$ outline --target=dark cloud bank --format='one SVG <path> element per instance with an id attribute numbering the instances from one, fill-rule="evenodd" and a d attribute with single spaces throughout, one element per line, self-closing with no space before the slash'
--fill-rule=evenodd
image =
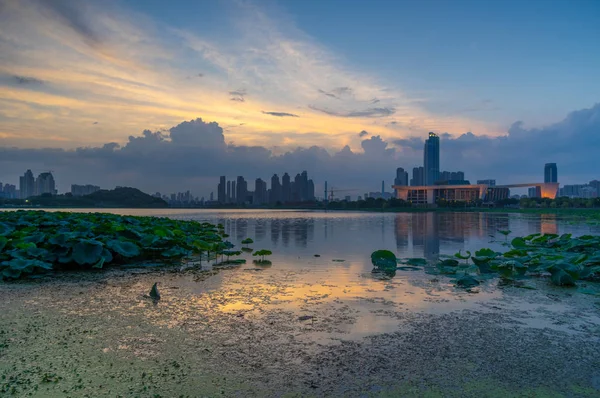
<path id="1" fill-rule="evenodd" d="M 149 192 L 167 192 L 189 189 L 202 196 L 216 190 L 219 175 L 226 175 L 231 178 L 241 174 L 251 181 L 258 177 L 265 179 L 275 173 L 296 173 L 306 169 L 320 188 L 325 180 L 335 187 L 377 191 L 384 179 L 389 186 L 392 182 L 396 167 L 409 169 L 422 163 L 423 136 L 391 141 L 361 133 L 348 133 L 361 140 L 362 152 L 352 152 L 348 146 L 332 152 L 317 146 L 296 149 L 282 154 L 274 154 L 270 149 L 260 146 L 240 146 L 226 143 L 222 128 L 215 122 L 207 123 L 200 119 L 184 122 L 166 131 L 160 132 L 144 131 L 140 136 L 131 136 L 124 146 L 110 142 L 100 147 L 87 147 L 74 150 L 50 149 L 31 149 L 0 147 L 0 182 L 18 183 L 18 176 L 30 167 L 35 173 L 53 169 L 61 191 L 66 191 L 71 183 L 92 183 L 107 187 L 118 185 L 132 185 Z M 543 180 L 543 163 L 558 162 L 559 180 L 564 183 L 586 182 L 600 176 L 600 103 L 591 108 L 573 112 L 561 121 L 543 128 L 526 129 L 521 122 L 514 123 L 505 136 L 494 138 L 466 133 L 453 139 L 448 133 L 441 136 L 441 168 L 445 170 L 463 170 L 471 181 L 481 178 L 495 178 L 500 182 L 526 182 Z"/>

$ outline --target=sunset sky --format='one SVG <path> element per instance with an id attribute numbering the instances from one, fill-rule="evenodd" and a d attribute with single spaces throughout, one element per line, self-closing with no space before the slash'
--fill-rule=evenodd
<path id="1" fill-rule="evenodd" d="M 220 174 L 243 175 L 250 179 L 306 169 L 314 175 L 340 180 L 340 184 L 375 191 L 383 178 L 392 182 L 395 167 L 413 168 L 422 158 L 422 141 L 429 130 L 445 135 L 442 141 L 442 170 L 465 170 L 468 179 L 495 178 L 513 181 L 539 179 L 545 162 L 556 161 L 564 182 L 586 182 L 600 173 L 589 147 L 600 134 L 600 79 L 600 1 L 355 1 L 206 1 L 116 0 L 90 1 L 0 0 L 0 181 L 15 183 L 26 168 L 54 170 L 60 191 L 68 190 L 71 183 L 96 183 L 104 186 L 130 184 L 152 192 L 190 189 L 198 195 L 208 195 Z M 192 151 L 181 157 L 171 128 L 199 118 L 204 122 L 179 141 L 181 147 L 211 148 L 211 138 L 227 157 L 257 152 L 237 169 L 215 158 L 211 164 L 199 164 Z M 352 180 L 340 174 L 345 153 L 358 157 L 366 171 Z M 177 157 L 163 159 L 152 179 L 144 174 L 144 162 L 156 162 L 155 151 Z M 311 150 L 326 159 L 324 164 L 302 157 Z M 111 169 L 112 157 L 127 158 L 117 169 Z M 499 165 L 513 158 L 522 163 L 506 168 Z M 515 147 L 521 152 L 502 155 L 500 151 Z M 158 142 L 171 150 L 148 149 Z M 481 157 L 481 148 L 494 153 Z M 73 171 L 73 161 L 82 166 Z"/>

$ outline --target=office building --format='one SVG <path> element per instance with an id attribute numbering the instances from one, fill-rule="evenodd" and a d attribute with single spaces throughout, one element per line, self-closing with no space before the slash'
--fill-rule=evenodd
<path id="1" fill-rule="evenodd" d="M 230 203 L 237 203 L 237 194 L 236 181 L 234 180 L 232 181 L 231 182 L 231 198 Z"/>
<path id="2" fill-rule="evenodd" d="M 226 176 L 221 176 L 217 191 L 217 201 L 222 204 L 226 204 Z"/>
<path id="3" fill-rule="evenodd" d="M 409 181 L 408 174 L 403 168 L 399 167 L 396 171 L 396 177 L 393 184 L 398 185 L 405 186 L 409 185 Z"/>
<path id="4" fill-rule="evenodd" d="M 424 172 L 424 167 L 416 167 L 414 168 L 413 169 L 412 178 L 410 182 L 411 187 L 412 186 L 421 186 L 425 185 L 424 177 L 425 171 Z"/>
<path id="5" fill-rule="evenodd" d="M 541 188 L 539 187 L 531 187 L 529 188 L 528 189 L 528 197 L 531 198 L 541 198 Z"/>
<path id="6" fill-rule="evenodd" d="M 226 188 L 226 203 L 231 203 L 231 181 L 227 181 Z"/>
<path id="7" fill-rule="evenodd" d="M 440 165 L 439 161 L 440 157 L 440 141 L 438 136 L 434 133 L 430 131 L 429 138 L 425 141 L 424 150 L 424 171 L 425 169 L 424 178 L 424 185 L 434 185 L 439 179 Z"/>
<path id="8" fill-rule="evenodd" d="M 544 182 L 547 183 L 556 183 L 558 182 L 557 175 L 557 167 L 556 163 L 546 163 L 544 169 Z"/>
<path id="9" fill-rule="evenodd" d="M 241 204 L 242 204 L 246 203 L 247 199 L 248 192 L 247 187 L 247 183 L 244 178 L 245 177 L 239 176 L 237 177 L 236 188 L 236 203 Z"/>

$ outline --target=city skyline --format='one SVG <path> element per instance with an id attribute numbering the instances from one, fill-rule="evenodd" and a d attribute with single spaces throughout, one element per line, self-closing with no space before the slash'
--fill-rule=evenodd
<path id="1" fill-rule="evenodd" d="M 440 156 L 441 170 L 463 170 L 472 180 L 487 179 L 531 181 L 538 173 L 539 163 L 555 162 L 561 165 L 560 182 L 571 185 L 596 178 L 599 171 L 595 151 L 600 144 L 600 82 L 594 77 L 600 58 L 596 48 L 599 37 L 600 4 L 588 1 L 518 2 L 454 4 L 443 1 L 305 2 L 282 1 L 162 2 L 133 0 L 105 3 L 86 1 L 0 0 L 0 153 L 0 181 L 17 181 L 25 169 L 56 170 L 58 191 L 67 192 L 70 184 L 84 181 L 98 186 L 135 185 L 148 192 L 193 190 L 195 195 L 208 197 L 220 174 L 270 177 L 271 170 L 302 169 L 340 187 L 376 192 L 381 179 L 392 185 L 395 169 L 402 164 L 412 179 L 411 166 L 422 164 L 425 134 L 435 132 L 445 150 Z M 339 7 L 346 9 L 345 18 L 337 18 Z"/>

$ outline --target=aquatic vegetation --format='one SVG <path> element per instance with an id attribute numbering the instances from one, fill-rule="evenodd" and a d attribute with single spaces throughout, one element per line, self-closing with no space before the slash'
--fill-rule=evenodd
<path id="1" fill-rule="evenodd" d="M 377 250 L 371 254 L 371 260 L 373 265 L 378 268 L 384 270 L 395 270 L 397 266 L 397 259 L 394 253 L 388 250 Z"/>
<path id="2" fill-rule="evenodd" d="M 250 244 L 254 243 L 253 239 L 249 238 L 245 238 L 245 239 L 241 241 L 242 245 L 246 246 Z"/>
<path id="3" fill-rule="evenodd" d="M 269 260 L 265 260 L 265 256 L 273 255 L 271 254 L 273 253 L 269 250 L 263 249 L 262 250 L 258 250 L 252 254 L 254 255 L 252 256 L 259 256 L 261 257 L 260 261 L 264 262 Z"/>
<path id="4" fill-rule="evenodd" d="M 176 260 L 193 255 L 201 258 L 203 253 L 216 253 L 230 247 L 222 239 L 217 227 L 209 223 L 175 220 L 167 218 L 123 216 L 100 213 L 76 213 L 33 211 L 0 212 L 0 274 L 3 279 L 15 279 L 33 274 L 72 269 L 101 269 L 108 265 L 116 265 L 147 261 Z"/>

